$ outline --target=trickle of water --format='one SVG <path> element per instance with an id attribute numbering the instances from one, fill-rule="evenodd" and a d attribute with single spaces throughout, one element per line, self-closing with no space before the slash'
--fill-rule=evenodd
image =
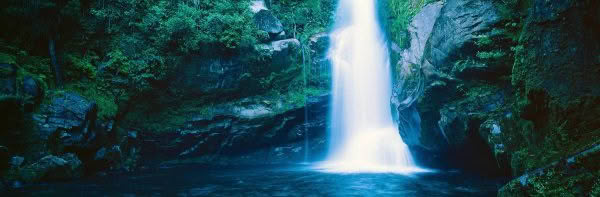
<path id="1" fill-rule="evenodd" d="M 303 72 L 304 92 L 305 96 L 304 101 L 304 118 L 305 122 L 304 129 L 304 163 L 308 163 L 309 161 L 309 144 L 308 139 L 309 141 L 308 132 L 308 96 L 306 93 L 308 86 L 307 72 L 308 72 L 306 65 L 305 51 L 305 47 L 303 45 L 302 48 L 303 68 Z"/>
<path id="2" fill-rule="evenodd" d="M 377 20 L 375 0 L 341 0 L 337 13 L 336 27 L 331 34 L 331 42 L 329 53 L 333 67 L 333 84 L 331 120 L 331 129 L 329 139 L 329 152 L 326 161 L 318 165 L 318 168 L 332 172 L 381 172 L 404 173 L 419 171 L 413 161 L 407 146 L 403 141 L 392 118 L 390 105 L 391 89 L 390 61 L 386 41 Z"/>

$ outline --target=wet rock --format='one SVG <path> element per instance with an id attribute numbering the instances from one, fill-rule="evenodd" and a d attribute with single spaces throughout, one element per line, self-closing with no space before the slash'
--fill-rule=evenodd
<path id="1" fill-rule="evenodd" d="M 273 37 L 279 34 L 284 31 L 283 26 L 280 20 L 276 18 L 274 14 L 269 10 L 264 9 L 260 9 L 254 16 L 254 21 L 257 25 L 259 29 L 268 33 Z"/>
<path id="2" fill-rule="evenodd" d="M 14 65 L 1 63 L 0 66 L 0 93 L 4 95 L 12 95 L 16 94 L 16 69 Z"/>
<path id="3" fill-rule="evenodd" d="M 81 177 L 82 173 L 82 164 L 80 160 L 73 154 L 69 153 L 59 157 L 51 155 L 42 158 L 38 161 L 30 165 L 25 167 L 21 171 L 21 175 L 25 181 L 30 182 L 46 181 L 57 180 L 66 180 Z"/>

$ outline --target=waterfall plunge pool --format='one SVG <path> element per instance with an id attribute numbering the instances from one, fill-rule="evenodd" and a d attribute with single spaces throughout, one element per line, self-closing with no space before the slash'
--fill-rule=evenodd
<path id="1" fill-rule="evenodd" d="M 235 167 L 184 165 L 178 165 L 127 174 L 92 178 L 69 182 L 46 184 L 30 185 L 2 196 L 84 196 L 88 197 L 101 196 L 125 196 L 129 197 L 142 196 L 425 196 L 495 196 L 497 191 L 505 181 L 467 174 L 455 171 L 445 172 L 414 173 L 407 175 L 391 173 L 327 173 L 314 170 L 312 165 L 242 166 Z"/>

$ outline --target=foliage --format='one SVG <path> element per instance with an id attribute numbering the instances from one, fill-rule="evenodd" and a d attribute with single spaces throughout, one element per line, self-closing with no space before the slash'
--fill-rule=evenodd
<path id="1" fill-rule="evenodd" d="M 86 54 L 83 58 L 77 55 L 71 54 L 67 54 L 65 57 L 68 63 L 65 65 L 64 70 L 66 78 L 72 80 L 79 80 L 83 78 L 94 79 L 97 71 L 97 70 L 92 61 L 99 59 L 99 57 L 95 55 L 91 54 Z"/>
<path id="2" fill-rule="evenodd" d="M 292 37 L 296 38 L 302 41 L 306 41 L 311 36 L 315 34 L 327 31 L 333 22 L 333 13 L 336 7 L 336 1 L 332 0 L 281 0 L 272 2 L 271 8 L 279 19 L 283 22 L 284 27 Z"/>

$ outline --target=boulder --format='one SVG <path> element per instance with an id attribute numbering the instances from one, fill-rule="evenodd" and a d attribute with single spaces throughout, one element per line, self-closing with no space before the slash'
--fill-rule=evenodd
<path id="1" fill-rule="evenodd" d="M 274 14 L 269 10 L 264 9 L 260 9 L 254 16 L 254 21 L 260 30 L 264 31 L 268 33 L 273 37 L 277 36 L 279 34 L 284 31 L 283 26 L 280 20 L 276 18 Z"/>
<path id="2" fill-rule="evenodd" d="M 93 132 L 97 116 L 97 107 L 95 103 L 86 99 L 75 93 L 65 93 L 55 97 L 50 104 L 43 106 L 40 114 L 36 114 L 34 118 L 39 128 L 42 135 L 46 137 L 53 135 L 60 137 L 60 142 L 67 146 L 86 145 L 95 135 Z"/>
<path id="3" fill-rule="evenodd" d="M 23 164 L 24 160 L 24 157 L 16 156 L 15 156 L 11 158 L 9 163 L 11 167 L 19 167 Z"/>
<path id="4" fill-rule="evenodd" d="M 29 76 L 25 76 L 23 80 L 23 91 L 25 95 L 30 97 L 34 99 L 35 100 L 39 100 L 42 94 L 42 92 L 41 88 L 37 82 L 33 77 Z"/>
<path id="5" fill-rule="evenodd" d="M 20 173 L 23 179 L 28 182 L 48 181 L 57 180 L 66 180 L 81 177 L 82 173 L 81 162 L 74 154 L 69 153 L 59 157 L 51 155 L 46 156 L 42 158 L 38 161 L 30 165 L 23 168 Z"/>
<path id="6" fill-rule="evenodd" d="M 11 95 L 16 94 L 16 68 L 14 65 L 10 64 L 6 64 L 2 63 L 1 65 L 0 63 L 0 94 L 7 95 Z"/>

